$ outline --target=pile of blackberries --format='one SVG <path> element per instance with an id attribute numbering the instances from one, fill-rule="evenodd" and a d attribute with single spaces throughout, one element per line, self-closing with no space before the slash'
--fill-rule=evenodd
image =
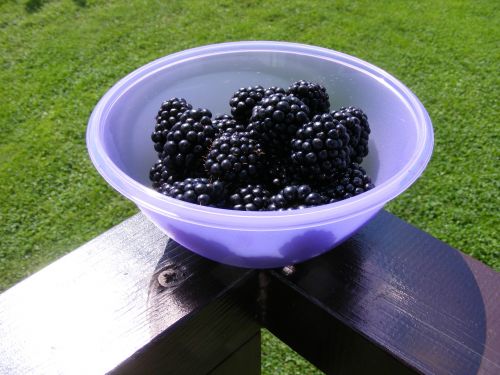
<path id="1" fill-rule="evenodd" d="M 183 98 L 173 98 L 162 103 L 157 115 L 154 130 L 151 136 L 158 158 L 149 173 L 153 188 L 164 195 L 195 204 L 228 209 L 254 211 L 272 211 L 305 208 L 334 202 L 358 195 L 374 187 L 370 178 L 359 164 L 368 153 L 368 142 L 370 131 L 367 116 L 361 109 L 354 107 L 343 107 L 335 111 L 330 111 L 329 95 L 322 85 L 302 80 L 294 83 L 287 89 L 276 87 L 265 88 L 261 86 L 241 88 L 235 92 L 229 101 L 231 115 L 225 114 L 212 118 L 212 113 L 206 109 L 196 109 Z"/>

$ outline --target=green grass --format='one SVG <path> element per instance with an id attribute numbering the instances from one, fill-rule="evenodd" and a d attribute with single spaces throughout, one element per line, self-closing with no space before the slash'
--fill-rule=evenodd
<path id="1" fill-rule="evenodd" d="M 4 0 L 0 5 L 0 154 L 0 290 L 4 289 L 136 212 L 136 208 L 111 189 L 95 171 L 88 158 L 84 139 L 87 119 L 98 99 L 121 77 L 151 60 L 179 50 L 205 44 L 235 40 L 283 40 L 314 44 L 342 51 L 372 62 L 396 76 L 415 92 L 429 111 L 435 130 L 435 150 L 430 164 L 420 180 L 387 207 L 389 211 L 500 271 L 499 242 L 499 176 L 497 172 L 499 157 L 498 97 L 500 52 L 498 48 L 500 3 L 493 1 L 338 1 L 334 2 L 306 1 L 274 2 L 243 1 L 196 1 L 36 0 L 22 1 Z M 275 349 L 264 353 L 266 373 L 311 373 L 304 363 L 282 350 L 266 332 L 264 350 L 270 346 Z"/>

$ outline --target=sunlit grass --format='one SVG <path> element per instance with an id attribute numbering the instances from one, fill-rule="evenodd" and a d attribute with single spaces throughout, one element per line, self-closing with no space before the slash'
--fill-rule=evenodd
<path id="1" fill-rule="evenodd" d="M 0 291 L 136 212 L 135 207 L 107 186 L 90 163 L 85 144 L 86 122 L 96 102 L 119 78 L 149 61 L 172 52 L 204 44 L 235 40 L 285 40 L 318 45 L 342 51 L 372 62 L 393 74 L 413 90 L 425 105 L 433 121 L 436 141 L 433 159 L 421 179 L 404 194 L 387 206 L 391 212 L 495 268 L 500 269 L 498 238 L 499 176 L 497 172 L 499 156 L 498 97 L 499 77 L 499 3 L 494 1 L 425 1 L 417 2 L 395 1 L 338 1 L 334 2 L 306 1 L 273 2 L 243 1 L 193 1 L 126 1 L 46 0 L 8 1 L 0 2 L 0 79 L 3 85 L 0 94 Z M 264 373 L 308 373 L 300 359 L 288 361 L 272 359 L 292 352 L 268 349 L 280 346 L 264 334 Z"/>

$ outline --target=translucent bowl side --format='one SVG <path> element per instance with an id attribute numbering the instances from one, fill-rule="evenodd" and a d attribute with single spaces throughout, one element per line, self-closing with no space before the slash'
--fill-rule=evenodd
<path id="1" fill-rule="evenodd" d="M 328 222 L 309 227 L 297 227 L 285 229 L 263 231 L 247 230 L 240 228 L 235 229 L 210 227 L 169 218 L 147 209 L 139 207 L 144 214 L 159 228 L 163 230 L 168 236 L 187 248 L 200 255 L 218 262 L 235 266 L 249 268 L 273 268 L 298 263 L 320 255 L 338 245 L 354 234 L 360 227 L 371 219 L 383 206 L 372 208 L 338 222 Z"/>

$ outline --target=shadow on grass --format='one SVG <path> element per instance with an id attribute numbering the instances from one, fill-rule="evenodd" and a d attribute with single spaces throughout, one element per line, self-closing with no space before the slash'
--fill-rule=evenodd
<path id="1" fill-rule="evenodd" d="M 87 5 L 87 0 L 73 0 L 74 3 L 78 6 L 82 7 L 86 7 Z"/>
<path id="2" fill-rule="evenodd" d="M 43 0 L 28 0 L 25 4 L 25 10 L 29 13 L 34 13 L 40 10 L 42 7 L 45 1 Z"/>
<path id="3" fill-rule="evenodd" d="M 25 10 L 29 13 L 34 13 L 39 11 L 49 0 L 28 0 L 25 4 Z M 73 1 L 77 6 L 82 7 L 82 8 L 87 6 L 87 0 L 73 0 Z"/>

